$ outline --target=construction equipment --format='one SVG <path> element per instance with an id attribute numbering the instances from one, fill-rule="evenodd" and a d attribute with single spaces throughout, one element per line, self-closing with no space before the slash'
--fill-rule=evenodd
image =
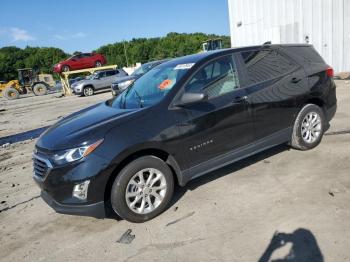
<path id="1" fill-rule="evenodd" d="M 12 80 L 4 84 L 0 84 L 0 94 L 8 99 L 18 99 L 19 95 L 26 94 L 32 92 L 38 96 L 47 94 L 48 90 L 52 87 L 54 87 L 55 83 L 52 74 L 39 74 L 37 69 L 28 68 L 18 69 L 18 80 Z"/>
<path id="2" fill-rule="evenodd" d="M 222 39 L 221 38 L 218 38 L 214 39 L 210 39 L 202 43 L 202 48 L 204 52 L 215 50 L 222 49 L 223 47 Z"/>
<path id="3" fill-rule="evenodd" d="M 70 86 L 69 77 L 70 76 L 76 74 L 88 73 L 91 74 L 95 73 L 97 71 L 102 71 L 108 69 L 117 69 L 117 65 L 112 65 L 108 66 L 99 67 L 84 69 L 71 71 L 65 72 L 63 72 L 59 74 L 62 85 L 62 91 L 63 95 L 67 96 L 68 95 L 72 95 L 72 91 Z"/>
<path id="4" fill-rule="evenodd" d="M 6 82 L 2 81 L 0 84 L 0 96 L 4 96 L 9 99 L 14 99 L 18 98 L 20 92 L 22 92 L 21 87 L 21 86 L 18 80 L 12 80 L 8 82 Z"/>

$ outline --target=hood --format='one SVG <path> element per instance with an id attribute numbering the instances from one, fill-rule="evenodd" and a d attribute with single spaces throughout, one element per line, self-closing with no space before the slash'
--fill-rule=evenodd
<path id="1" fill-rule="evenodd" d="M 119 77 L 115 82 L 114 80 L 113 84 L 119 84 L 126 81 L 133 80 L 139 78 L 136 76 L 129 75 L 131 76 Z"/>
<path id="2" fill-rule="evenodd" d="M 103 138 L 106 133 L 112 128 L 120 124 L 125 121 L 129 120 L 137 115 L 137 112 L 143 111 L 143 109 L 123 109 L 111 107 L 107 105 L 107 101 L 99 104 L 92 106 L 72 114 L 56 123 L 44 132 L 39 138 L 36 144 L 37 147 L 48 150 L 53 151 L 77 147 L 81 145 L 85 142 L 89 142 Z"/>

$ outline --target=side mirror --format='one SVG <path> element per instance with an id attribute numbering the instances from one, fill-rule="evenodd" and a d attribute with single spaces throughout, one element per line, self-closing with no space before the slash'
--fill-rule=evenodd
<path id="1" fill-rule="evenodd" d="M 190 93 L 192 92 L 185 92 L 181 97 L 178 102 L 175 103 L 175 106 L 181 107 L 203 101 L 207 100 L 208 98 L 207 94 L 206 94 L 202 92 Z"/>
<path id="2" fill-rule="evenodd" d="M 100 79 L 100 76 L 97 75 L 93 78 L 96 79 Z"/>

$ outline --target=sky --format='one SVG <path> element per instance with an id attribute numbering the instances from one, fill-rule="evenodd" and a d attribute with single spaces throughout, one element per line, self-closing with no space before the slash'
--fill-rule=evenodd
<path id="1" fill-rule="evenodd" d="M 154 37 L 165 36 L 168 32 L 191 33 L 195 32 L 212 33 L 220 35 L 229 35 L 228 0 L 102 0 L 96 1 L 84 0 L 6 0 L 1 2 L 0 29 L 0 47 L 7 46 L 17 46 L 22 48 L 26 46 L 41 46 L 58 47 L 69 53 L 76 51 L 89 52 L 105 44 L 142 37 Z"/>

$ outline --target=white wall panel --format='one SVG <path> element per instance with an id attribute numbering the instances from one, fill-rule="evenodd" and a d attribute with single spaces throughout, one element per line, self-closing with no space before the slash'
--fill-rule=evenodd
<path id="1" fill-rule="evenodd" d="M 350 71 L 350 29 L 350 0 L 228 0 L 229 6 L 231 37 L 231 43 L 233 47 L 252 45 L 259 45 L 267 41 L 272 41 L 272 43 L 305 43 L 307 37 L 310 44 L 314 44 L 313 45 L 329 64 L 333 66 L 336 72 L 345 71 Z"/>

